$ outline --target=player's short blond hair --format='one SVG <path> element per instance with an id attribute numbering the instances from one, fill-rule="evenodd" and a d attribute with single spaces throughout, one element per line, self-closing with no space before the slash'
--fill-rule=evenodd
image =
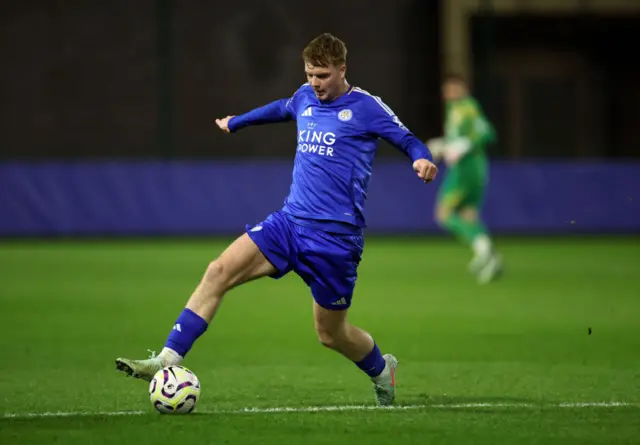
<path id="1" fill-rule="evenodd" d="M 331 66 L 340 67 L 346 63 L 347 51 L 345 43 L 336 37 L 329 33 L 323 33 L 311 41 L 304 49 L 302 53 L 302 57 L 305 63 L 317 67 L 327 68 Z"/>

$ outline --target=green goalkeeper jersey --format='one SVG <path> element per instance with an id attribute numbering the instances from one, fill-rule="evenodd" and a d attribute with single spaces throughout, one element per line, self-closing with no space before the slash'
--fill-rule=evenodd
<path id="1" fill-rule="evenodd" d="M 460 138 L 464 138 L 468 140 L 470 144 L 470 149 L 463 158 L 486 157 L 485 150 L 485 146 L 495 140 L 495 132 L 492 126 L 485 116 L 476 100 L 472 96 L 467 96 L 457 100 L 446 102 L 445 137 L 446 144 Z"/>
<path id="2" fill-rule="evenodd" d="M 463 146 L 467 148 L 460 159 L 454 164 L 449 166 L 439 192 L 438 201 L 443 202 L 448 202 L 455 207 L 471 207 L 480 208 L 483 202 L 485 190 L 488 180 L 488 161 L 485 151 L 485 146 L 494 140 L 495 136 L 493 128 L 483 114 L 477 102 L 470 95 L 457 100 L 447 102 L 446 107 L 445 134 L 445 150 L 456 150 L 455 146 Z"/>

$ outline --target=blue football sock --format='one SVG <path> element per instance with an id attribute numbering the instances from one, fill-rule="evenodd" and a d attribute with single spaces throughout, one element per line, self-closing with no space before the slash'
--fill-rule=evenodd
<path id="1" fill-rule="evenodd" d="M 186 353 L 190 350 L 195 341 L 206 331 L 208 324 L 205 320 L 190 309 L 185 308 L 177 319 L 171 332 L 166 342 L 165 347 L 173 350 L 181 356 L 185 357 Z"/>
<path id="2" fill-rule="evenodd" d="M 374 342 L 374 346 L 371 352 L 360 361 L 358 362 L 354 362 L 361 370 L 371 377 L 375 377 L 381 374 L 385 367 L 386 363 L 377 345 Z"/>

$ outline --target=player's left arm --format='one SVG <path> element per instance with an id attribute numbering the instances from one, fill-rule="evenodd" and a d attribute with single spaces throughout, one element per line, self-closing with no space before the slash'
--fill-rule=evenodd
<path id="1" fill-rule="evenodd" d="M 409 157 L 413 163 L 413 168 L 421 179 L 426 182 L 430 182 L 436 177 L 438 170 L 433 161 L 433 157 L 426 145 L 421 141 L 404 125 L 393 111 L 377 97 L 371 97 L 376 102 L 371 106 L 367 122 L 371 133 L 385 140 Z"/>

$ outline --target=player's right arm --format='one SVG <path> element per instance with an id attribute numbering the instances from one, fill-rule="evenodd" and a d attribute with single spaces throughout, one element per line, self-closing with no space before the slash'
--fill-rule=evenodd
<path id="1" fill-rule="evenodd" d="M 229 116 L 215 121 L 220 129 L 228 133 L 233 133 L 245 127 L 255 125 L 259 125 L 289 121 L 295 119 L 296 114 L 295 110 L 297 93 L 308 84 L 304 84 L 291 98 L 277 100 L 261 107 L 257 108 L 239 116 Z"/>
<path id="2" fill-rule="evenodd" d="M 230 116 L 220 119 L 216 119 L 216 123 L 220 129 L 228 133 L 232 133 L 248 126 L 282 122 L 288 121 L 292 119 L 292 114 L 287 106 L 289 99 L 281 99 L 260 107 L 238 116 Z"/>

